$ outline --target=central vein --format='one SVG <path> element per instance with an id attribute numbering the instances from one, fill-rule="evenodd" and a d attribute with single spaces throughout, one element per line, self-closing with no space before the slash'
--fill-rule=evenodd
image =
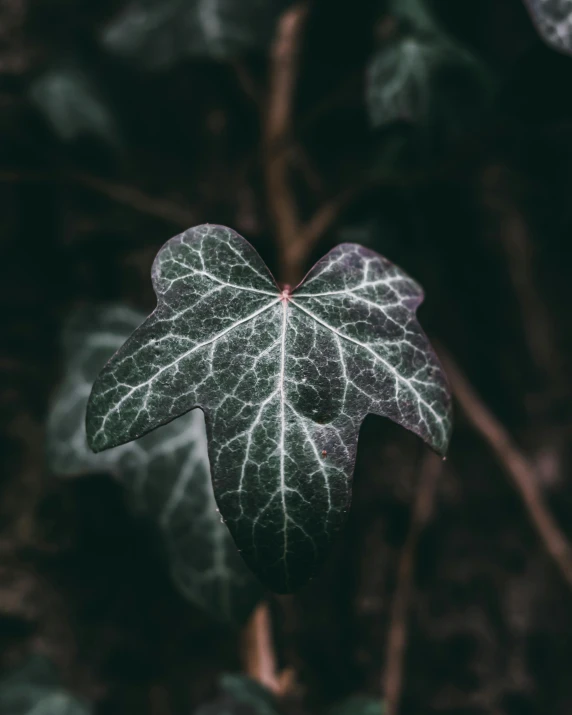
<path id="1" fill-rule="evenodd" d="M 282 300 L 282 324 L 281 347 L 280 374 L 279 383 L 281 410 L 280 456 L 280 485 L 283 515 L 284 560 L 286 574 L 287 572 L 287 564 L 286 559 L 288 543 L 287 530 L 286 494 L 285 475 L 285 451 L 284 447 L 286 426 L 285 421 L 285 403 L 286 399 L 285 390 L 285 370 L 286 348 L 286 337 L 288 313 L 288 300 Z"/>

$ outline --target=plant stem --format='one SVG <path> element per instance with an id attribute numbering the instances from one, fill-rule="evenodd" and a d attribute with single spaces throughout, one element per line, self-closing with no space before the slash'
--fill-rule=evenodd
<path id="1" fill-rule="evenodd" d="M 520 494 L 531 521 L 550 556 L 568 585 L 572 588 L 572 547 L 552 516 L 545 502 L 538 484 L 539 480 L 531 463 L 520 450 L 504 427 L 483 402 L 451 356 L 441 348 L 439 354 L 449 378 L 453 392 L 468 421 L 487 442 L 509 475 Z"/>
<path id="2" fill-rule="evenodd" d="M 258 682 L 270 691 L 277 694 L 281 691 L 281 684 L 277 672 L 277 664 L 271 629 L 271 622 L 268 604 L 264 601 L 255 610 L 245 628 L 243 635 L 243 655 L 244 669 L 247 675 Z"/>
<path id="3" fill-rule="evenodd" d="M 296 240 L 299 229 L 298 209 L 295 194 L 291 186 L 289 172 L 291 156 L 288 152 L 275 152 L 273 148 L 291 134 L 292 106 L 298 70 L 301 34 L 307 11 L 306 4 L 298 4 L 284 12 L 279 21 L 275 38 L 271 49 L 270 66 L 270 85 L 267 109 L 264 124 L 265 177 L 268 207 L 274 224 L 279 255 L 280 277 L 284 284 L 295 285 L 299 278 L 299 264 L 290 256 L 290 247 Z M 244 660 L 246 673 L 272 692 L 278 694 L 282 692 L 283 685 L 277 672 L 277 665 L 271 632 L 271 622 L 268 604 L 263 602 L 256 609 L 244 632 Z"/>
<path id="4" fill-rule="evenodd" d="M 187 228 L 196 224 L 197 214 L 192 209 L 169 200 L 154 197 L 135 187 L 106 180 L 100 177 L 82 172 L 73 172 L 58 174 L 53 172 L 0 170 L 0 182 L 37 182 L 54 183 L 59 181 L 72 183 L 89 189 L 106 197 L 112 201 L 130 208 L 140 213 L 171 223 L 176 226 Z"/>
<path id="5" fill-rule="evenodd" d="M 306 4 L 298 4 L 287 10 L 280 18 L 275 39 L 271 51 L 269 98 L 265 121 L 265 172 L 268 206 L 275 228 L 281 274 L 283 282 L 295 286 L 300 277 L 300 265 L 296 258 L 291 255 L 290 247 L 296 242 L 300 228 L 297 201 L 291 185 L 289 173 L 291 156 L 285 152 L 273 152 L 273 146 L 291 135 L 292 107 L 299 66 L 299 59 L 302 30 L 307 13 Z"/>
<path id="6" fill-rule="evenodd" d="M 386 662 L 382 682 L 382 691 L 384 695 L 384 707 L 383 711 L 385 715 L 397 715 L 402 691 L 404 665 L 407 645 L 408 629 L 408 616 L 410 605 L 414 572 L 415 554 L 420 535 L 431 515 L 438 478 L 442 468 L 442 458 L 431 452 L 426 452 L 422 462 L 412 512 L 410 528 L 401 555 L 398 568 L 397 584 L 391 607 L 391 618 L 388 636 Z"/>

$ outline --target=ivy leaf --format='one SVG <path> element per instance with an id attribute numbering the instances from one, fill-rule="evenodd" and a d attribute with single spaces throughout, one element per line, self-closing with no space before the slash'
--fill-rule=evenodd
<path id="1" fill-rule="evenodd" d="M 442 125 L 457 134 L 466 126 L 470 126 L 486 104 L 490 93 L 490 81 L 483 67 L 476 58 L 448 36 L 433 18 L 421 0 L 390 3 L 391 18 L 395 25 L 383 40 L 368 66 L 366 76 L 366 101 L 371 124 L 377 128 L 401 121 L 422 127 Z"/>
<path id="2" fill-rule="evenodd" d="M 203 224 L 169 240 L 155 258 L 152 275 L 158 307 L 107 364 L 94 384 L 87 411 L 87 435 L 92 450 L 100 451 L 137 438 L 199 405 L 205 413 L 215 497 L 244 558 L 262 580 L 278 592 L 294 591 L 316 572 L 348 511 L 359 427 L 368 412 L 388 417 L 419 435 L 439 453 L 446 453 L 451 428 L 450 397 L 444 374 L 414 315 L 424 296 L 420 287 L 396 266 L 372 251 L 355 244 L 341 244 L 319 261 L 295 290 L 281 290 L 253 247 L 230 228 Z"/>
<path id="3" fill-rule="evenodd" d="M 525 4 L 538 31 L 544 41 L 554 49 L 564 53 L 572 53 L 572 0 L 525 0 Z"/>
<path id="4" fill-rule="evenodd" d="M 259 684 L 244 676 L 233 674 L 225 674 L 220 677 L 219 686 L 220 694 L 216 699 L 202 706 L 196 711 L 196 715 L 277 715 L 279 710 L 273 695 Z"/>
<path id="5" fill-rule="evenodd" d="M 246 567 L 217 511 L 211 483 L 203 413 L 196 410 L 139 440 L 96 455 L 88 448 L 85 432 L 85 411 L 92 384 L 105 363 L 144 319 L 143 315 L 124 306 L 95 307 L 80 309 L 71 318 L 64 333 L 64 347 L 66 355 L 66 377 L 55 395 L 47 426 L 48 459 L 53 472 L 62 475 L 106 471 L 111 472 L 126 486 L 134 506 L 150 515 L 163 530 L 171 569 L 176 585 L 188 599 L 221 620 L 243 623 L 261 595 L 262 588 Z"/>
<path id="6" fill-rule="evenodd" d="M 360 695 L 356 695 L 348 698 L 332 707 L 329 711 L 329 715 L 383 715 L 385 708 L 380 699 Z"/>
<path id="7" fill-rule="evenodd" d="M 90 715 L 92 711 L 92 706 L 68 692 L 61 687 L 58 675 L 52 663 L 42 656 L 32 656 L 19 668 L 10 673 L 0 681 L 0 712 L 12 715 Z"/>
<path id="8" fill-rule="evenodd" d="M 368 67 L 366 82 L 366 98 L 371 125 L 380 127 L 399 121 L 422 125 L 430 123 L 438 124 L 444 118 L 450 126 L 456 123 L 465 124 L 476 102 L 480 104 L 485 92 L 482 76 L 474 58 L 454 45 L 429 37 L 407 34 L 381 48 L 373 57 Z M 470 92 L 463 88 L 463 83 L 469 83 Z M 467 99 L 468 111 L 461 104 Z"/>
<path id="9" fill-rule="evenodd" d="M 400 23 L 404 23 L 410 28 L 427 35 L 438 35 L 443 34 L 442 28 L 433 11 L 432 5 L 429 4 L 427 0 L 388 0 L 386 5 L 388 14 Z"/>
<path id="10" fill-rule="evenodd" d="M 371 124 L 376 127 L 401 120 L 418 121 L 425 119 L 429 114 L 431 97 L 430 92 L 430 83 L 432 68 L 441 60 L 442 48 L 431 43 L 414 37 L 405 37 L 393 43 L 375 55 L 367 70 L 367 100 Z"/>
<path id="11" fill-rule="evenodd" d="M 111 110 L 93 78 L 80 67 L 72 63 L 63 63 L 52 67 L 36 78 L 29 87 L 28 94 L 31 101 L 40 111 L 62 141 L 73 141 L 83 136 L 94 136 L 106 143 L 115 146 L 119 144 L 119 131 Z"/>
<path id="12" fill-rule="evenodd" d="M 133 0 L 105 29 L 102 36 L 103 45 L 114 54 L 137 60 L 149 68 L 156 69 L 168 67 L 186 56 L 206 57 L 216 59 L 228 59 L 241 54 L 246 50 L 265 47 L 272 34 L 275 20 L 285 4 L 284 0 Z"/>

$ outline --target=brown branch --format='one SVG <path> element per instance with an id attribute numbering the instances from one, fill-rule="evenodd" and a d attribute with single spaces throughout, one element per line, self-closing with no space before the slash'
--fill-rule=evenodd
<path id="1" fill-rule="evenodd" d="M 299 219 L 296 199 L 289 180 L 290 157 L 285 153 L 275 153 L 271 150 L 278 142 L 291 135 L 292 107 L 298 70 L 301 37 L 303 25 L 307 14 L 307 7 L 303 4 L 298 4 L 288 10 L 281 16 L 271 53 L 270 74 L 270 91 L 265 126 L 265 171 L 267 198 L 271 216 L 275 227 L 282 277 L 285 283 L 293 284 L 298 280 L 300 267 L 293 262 L 289 254 L 289 246 L 296 241 L 299 228 Z"/>
<path id="2" fill-rule="evenodd" d="M 360 103 L 361 99 L 361 95 L 358 89 L 363 78 L 361 71 L 352 73 L 345 78 L 341 87 L 336 89 L 333 93 L 328 95 L 311 108 L 306 115 L 296 121 L 296 129 L 299 134 L 310 129 L 325 115 L 337 107 L 342 105 L 351 95 L 355 95 L 356 99 L 356 105 Z M 295 139 L 291 135 L 278 138 L 272 145 L 267 147 L 267 151 L 274 156 L 281 153 L 287 153 L 295 151 L 296 145 Z"/>
<path id="3" fill-rule="evenodd" d="M 242 641 L 242 651 L 243 669 L 246 674 L 278 697 L 282 697 L 296 689 L 296 675 L 293 668 L 287 667 L 279 672 L 272 633 L 272 625 L 268 603 L 261 603 L 253 613 L 243 632 Z"/>
<path id="4" fill-rule="evenodd" d="M 501 242 L 505 251 L 509 272 L 520 309 L 523 329 L 530 353 L 536 365 L 550 381 L 558 383 L 561 376 L 561 363 L 553 333 L 551 317 L 537 288 L 534 266 L 535 262 L 534 247 L 522 216 L 515 211 L 506 217 L 504 229 L 501 233 Z"/>
<path id="5" fill-rule="evenodd" d="M 484 169 L 482 175 L 482 188 L 484 204 L 493 215 L 498 225 L 498 238 L 503 251 L 520 313 L 523 332 L 532 360 L 554 394 L 561 392 L 560 386 L 565 382 L 562 372 L 562 364 L 550 314 L 538 285 L 536 266 L 537 260 L 535 246 L 515 193 L 514 187 L 519 185 L 519 178 L 503 165 L 493 164 Z"/>
<path id="6" fill-rule="evenodd" d="M 269 213 L 274 225 L 282 281 L 291 286 L 296 285 L 302 276 L 306 260 L 319 240 L 335 222 L 346 207 L 367 185 L 352 188 L 325 204 L 306 222 L 301 221 L 297 202 L 290 175 L 292 164 L 298 164 L 310 187 L 316 186 L 316 177 L 303 152 L 293 136 L 293 122 L 292 111 L 299 66 L 301 39 L 308 8 L 305 3 L 300 3 L 287 10 L 281 17 L 271 51 L 268 108 L 264 121 L 264 152 L 263 156 Z M 371 184 L 398 185 L 409 182 L 401 177 L 393 177 Z"/>
<path id="7" fill-rule="evenodd" d="M 108 181 L 92 175 L 80 173 L 74 173 L 65 177 L 97 192 L 116 202 L 129 207 L 141 213 L 161 219 L 186 228 L 195 224 L 197 220 L 196 213 L 185 207 L 168 200 L 155 198 L 133 187 Z"/>
<path id="8" fill-rule="evenodd" d="M 5 183 L 41 182 L 49 180 L 54 177 L 49 177 L 45 172 L 29 170 L 16 170 L 4 169 L 0 171 L 0 182 Z"/>
<path id="9" fill-rule="evenodd" d="M 169 694 L 167 689 L 163 683 L 157 683 L 159 682 L 150 684 L 148 691 L 149 710 L 152 715 L 168 715 L 172 712 L 169 701 Z"/>
<path id="10" fill-rule="evenodd" d="M 264 102 L 264 98 L 263 93 L 252 74 L 249 70 L 247 66 L 242 60 L 238 59 L 233 62 L 232 65 L 239 85 L 244 93 L 251 101 L 257 109 L 262 110 Z"/>
<path id="11" fill-rule="evenodd" d="M 384 695 L 384 714 L 389 715 L 397 715 L 401 698 L 404 665 L 407 645 L 408 629 L 408 616 L 411 598 L 416 550 L 421 532 L 429 520 L 432 512 L 437 482 L 442 468 L 442 459 L 433 453 L 427 452 L 422 463 L 413 506 L 410 527 L 401 555 L 398 568 L 397 584 L 391 607 L 391 619 L 389 628 L 385 667 L 382 682 L 382 691 Z"/>
<path id="12" fill-rule="evenodd" d="M 309 156 L 300 143 L 297 143 L 292 146 L 291 159 L 292 165 L 299 171 L 309 189 L 316 194 L 318 194 L 323 191 L 323 182 L 318 172 Z"/>
<path id="13" fill-rule="evenodd" d="M 333 225 L 342 213 L 350 204 L 359 193 L 359 189 L 354 188 L 346 191 L 321 206 L 307 222 L 300 227 L 296 237 L 287 247 L 288 261 L 297 266 L 303 266 L 307 257 L 322 237 Z"/>
<path id="14" fill-rule="evenodd" d="M 441 349 L 439 354 L 450 381 L 453 392 L 468 421 L 487 442 L 509 475 L 520 494 L 530 518 L 547 551 L 569 586 L 572 587 L 572 547 L 552 516 L 544 500 L 538 485 L 538 479 L 533 466 L 514 442 L 508 432 L 482 401 L 453 359 L 447 352 Z"/>
<path id="15" fill-rule="evenodd" d="M 0 182 L 68 182 L 78 184 L 104 196 L 117 203 L 128 207 L 140 213 L 172 223 L 177 226 L 186 228 L 195 224 L 197 220 L 196 214 L 190 209 L 168 200 L 156 198 L 134 187 L 116 183 L 88 174 L 77 172 L 58 174 L 36 171 L 24 171 L 2 170 L 0 174 Z"/>
<path id="16" fill-rule="evenodd" d="M 277 663 L 271 629 L 271 622 L 268 603 L 261 603 L 254 612 L 246 626 L 243 635 L 243 656 L 244 670 L 248 676 L 255 680 L 270 691 L 277 694 L 281 692 L 282 684 L 277 671 Z"/>

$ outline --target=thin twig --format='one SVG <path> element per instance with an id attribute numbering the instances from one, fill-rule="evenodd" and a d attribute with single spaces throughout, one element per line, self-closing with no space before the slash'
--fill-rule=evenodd
<path id="1" fill-rule="evenodd" d="M 0 174 L 0 182 L 66 182 L 78 184 L 104 196 L 115 202 L 131 208 L 140 213 L 154 217 L 184 228 L 194 225 L 197 220 L 196 214 L 190 209 L 168 200 L 156 198 L 134 187 L 109 181 L 86 173 L 74 172 L 58 174 L 38 171 L 25 171 L 3 170 Z"/>
<path id="2" fill-rule="evenodd" d="M 44 172 L 31 170 L 16 170 L 4 169 L 0 171 L 0 182 L 5 183 L 41 182 L 53 179 L 53 175 L 48 175 Z"/>
<path id="3" fill-rule="evenodd" d="M 149 686 L 148 695 L 149 705 L 149 709 L 152 715 L 168 715 L 172 712 L 169 702 L 169 694 L 167 689 L 163 683 L 154 683 Z"/>
<path id="4" fill-rule="evenodd" d="M 298 70 L 302 29 L 307 13 L 306 4 L 298 4 L 289 9 L 281 16 L 271 53 L 270 80 L 270 89 L 265 126 L 265 168 L 267 200 L 275 228 L 283 280 L 287 284 L 294 284 L 299 276 L 299 267 L 290 260 L 289 247 L 296 239 L 299 229 L 299 220 L 297 203 L 289 178 L 290 157 L 285 153 L 274 153 L 271 148 L 291 134 L 292 108 Z"/>
<path id="5" fill-rule="evenodd" d="M 262 110 L 264 103 L 264 98 L 262 90 L 258 85 L 254 77 L 247 66 L 241 59 L 233 61 L 232 66 L 239 85 L 244 93 L 251 101 L 257 109 Z"/>
<path id="6" fill-rule="evenodd" d="M 288 260 L 292 265 L 303 266 L 305 260 L 325 233 L 330 229 L 342 213 L 359 193 L 359 189 L 350 189 L 322 205 L 307 222 L 300 227 L 296 237 L 287 247 Z"/>
<path id="7" fill-rule="evenodd" d="M 521 312 L 522 324 L 530 353 L 536 365 L 552 383 L 557 382 L 561 376 L 561 364 L 553 333 L 551 317 L 537 287 L 535 276 L 535 250 L 522 216 L 516 211 L 506 217 L 504 229 L 501 233 L 501 242 L 505 250 L 509 271 Z"/>
<path id="8" fill-rule="evenodd" d="M 556 392 L 563 381 L 561 372 L 562 362 L 557 347 L 550 315 L 538 285 L 536 266 L 537 262 L 536 250 L 518 202 L 514 195 L 514 187 L 519 185 L 519 176 L 513 176 L 509 169 L 499 164 L 492 164 L 483 171 L 482 178 L 483 201 L 486 207 L 493 213 L 498 225 L 498 236 L 499 242 L 504 251 L 508 269 L 520 311 L 523 331 L 532 359 L 550 387 Z"/>
<path id="9" fill-rule="evenodd" d="M 110 182 L 92 175 L 80 173 L 73 173 L 69 178 L 117 202 L 130 207 L 140 212 L 181 226 L 186 228 L 195 224 L 198 216 L 190 209 L 168 200 L 155 198 L 133 187 Z"/>
<path id="10" fill-rule="evenodd" d="M 434 498 L 439 475 L 442 468 L 442 459 L 433 453 L 427 452 L 422 462 L 411 518 L 411 524 L 399 561 L 397 584 L 391 607 L 391 618 L 388 636 L 386 659 L 382 685 L 386 715 L 397 715 L 401 698 L 404 665 L 407 645 L 408 627 L 408 616 L 411 598 L 416 550 L 421 532 L 429 520 L 433 509 Z"/>
<path id="11" fill-rule="evenodd" d="M 454 394 L 467 419 L 487 442 L 509 475 L 520 494 L 529 516 L 547 551 L 569 586 L 572 587 L 572 547 L 552 516 L 544 500 L 538 485 L 538 478 L 532 465 L 514 442 L 508 432 L 482 401 L 453 359 L 446 351 L 440 349 L 439 354 L 448 376 Z"/>
<path id="12" fill-rule="evenodd" d="M 277 671 L 277 663 L 271 629 L 271 622 L 268 603 L 261 603 L 254 612 L 246 626 L 243 635 L 243 654 L 244 670 L 248 676 L 255 680 L 270 691 L 277 694 L 281 692 L 283 686 Z"/>
<path id="13" fill-rule="evenodd" d="M 356 99 L 356 106 L 361 100 L 361 95 L 359 91 L 359 87 L 360 83 L 363 79 L 363 71 L 353 72 L 344 78 L 344 83 L 333 92 L 322 99 L 308 111 L 306 115 L 295 121 L 295 128 L 298 135 L 302 134 L 312 128 L 325 115 L 337 107 L 342 105 L 351 95 L 355 95 Z M 288 153 L 295 150 L 296 144 L 294 137 L 290 136 L 282 136 L 272 145 L 267 148 L 268 152 L 274 156 L 281 153 Z"/>
<path id="14" fill-rule="evenodd" d="M 308 154 L 300 143 L 297 143 L 292 146 L 291 159 L 292 165 L 299 171 L 309 189 L 316 194 L 318 194 L 323 191 L 323 181 Z"/>

